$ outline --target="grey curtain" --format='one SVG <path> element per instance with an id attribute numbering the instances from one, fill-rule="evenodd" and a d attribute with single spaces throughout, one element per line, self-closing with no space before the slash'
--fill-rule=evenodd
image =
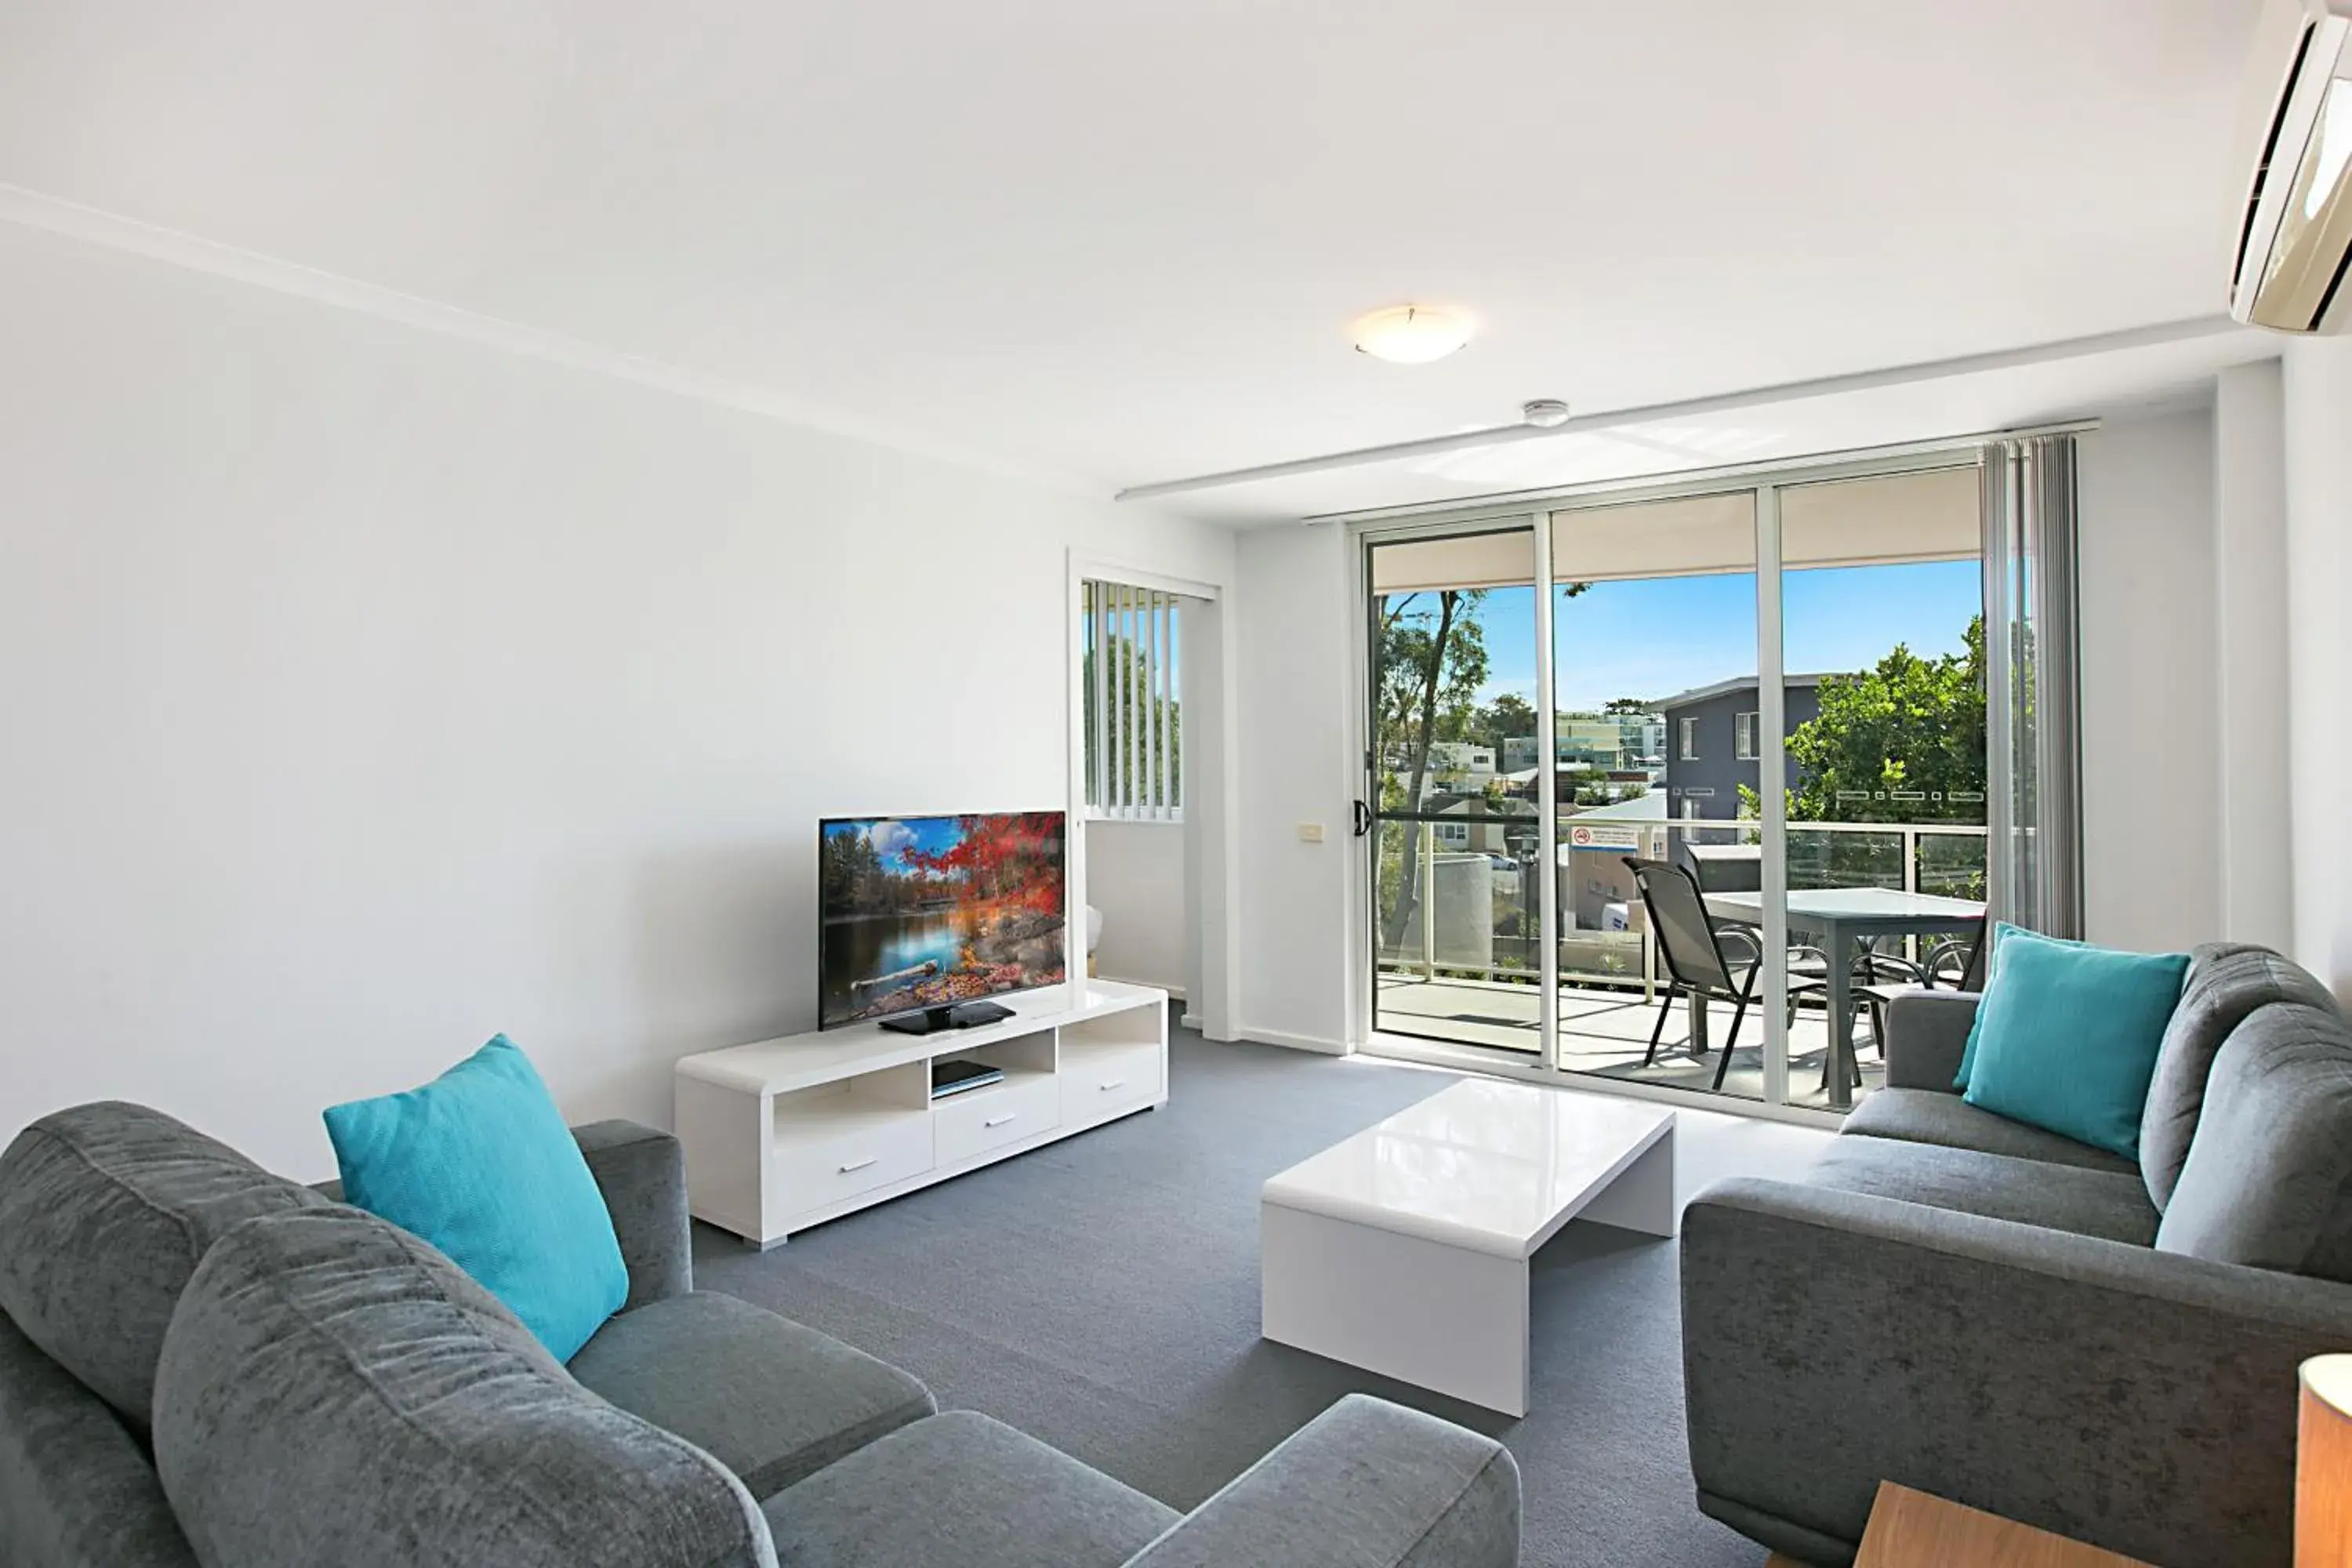
<path id="1" fill-rule="evenodd" d="M 2056 434 L 1988 444 L 1981 456 L 1989 784 L 1989 906 L 1992 917 L 2059 937 L 2079 938 L 2083 932 L 2076 585 L 2076 455 L 2074 437 Z"/>

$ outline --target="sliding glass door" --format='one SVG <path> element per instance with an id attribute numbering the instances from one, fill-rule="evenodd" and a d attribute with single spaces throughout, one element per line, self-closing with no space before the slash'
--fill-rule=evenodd
<path id="1" fill-rule="evenodd" d="M 1537 643 L 1534 531 L 1522 525 L 1369 547 L 1367 781 L 1358 822 L 1369 845 L 1373 961 L 1372 1025 L 1376 1030 L 1540 1058 L 1540 829 L 1532 790 Z"/>
<path id="2" fill-rule="evenodd" d="M 2071 443 L 2043 442 L 1561 500 L 1516 518 L 1366 534 L 1366 794 L 1360 806 L 1370 907 L 1373 1037 L 1471 1051 L 1553 1070 L 1753 1101 L 1843 1110 L 1880 1081 L 1883 999 L 1894 986 L 1972 984 L 1979 934 L 1995 916 L 2066 931 L 2074 839 Z"/>
<path id="3" fill-rule="evenodd" d="M 1559 847 L 1555 1063 L 1567 1070 L 1759 1099 L 1767 1039 L 1760 952 L 1748 923 L 1675 921 L 1673 901 L 1696 893 L 1760 892 L 1761 842 L 1741 777 L 1753 774 L 1759 737 L 1752 721 L 1759 658 L 1756 491 L 1745 488 L 1643 502 L 1565 508 L 1549 513 L 1554 715 L 1552 803 Z"/>
<path id="4" fill-rule="evenodd" d="M 1778 487 L 1785 823 L 1783 858 L 1789 963 L 1798 1002 L 1790 1028 L 1788 1102 L 1841 1111 L 1882 1082 L 1884 1000 L 1895 987 L 1963 984 L 1985 913 L 1988 767 L 1979 486 L 1975 462 L 1936 468 Z"/>

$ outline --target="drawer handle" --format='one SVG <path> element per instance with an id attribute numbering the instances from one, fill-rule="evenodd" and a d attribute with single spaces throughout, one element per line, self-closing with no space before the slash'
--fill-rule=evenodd
<path id="1" fill-rule="evenodd" d="M 1121 1078 L 1103 1081 L 1098 1086 L 1098 1092 L 1106 1092 L 1124 1087 L 1127 1082 L 1127 1079 Z"/>
<path id="2" fill-rule="evenodd" d="M 992 1129 L 1016 1121 L 1019 1113 L 1013 1112 L 993 1119 L 984 1120 L 983 1124 L 984 1129 Z"/>
<path id="3" fill-rule="evenodd" d="M 877 1155 L 839 1166 L 839 1173 L 847 1174 L 870 1167 L 877 1163 Z"/>

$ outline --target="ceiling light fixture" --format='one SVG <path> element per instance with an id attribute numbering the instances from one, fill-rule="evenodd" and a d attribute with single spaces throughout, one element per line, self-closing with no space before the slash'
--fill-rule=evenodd
<path id="1" fill-rule="evenodd" d="M 1473 336 L 1474 325 L 1465 313 L 1444 307 L 1407 304 L 1372 311 L 1353 321 L 1350 332 L 1357 351 L 1391 363 L 1413 364 L 1429 363 L 1460 350 Z"/>
<path id="2" fill-rule="evenodd" d="M 1522 417 L 1528 426 L 1546 429 L 1555 428 L 1566 423 L 1570 416 L 1570 406 L 1566 401 L 1554 398 L 1541 398 L 1526 402 L 1522 406 Z"/>

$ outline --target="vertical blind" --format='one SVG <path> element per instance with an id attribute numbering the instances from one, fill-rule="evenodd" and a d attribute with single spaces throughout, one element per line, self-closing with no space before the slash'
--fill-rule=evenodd
<path id="1" fill-rule="evenodd" d="M 1087 804 L 1094 814 L 1115 818 L 1172 821 L 1181 819 L 1180 596 L 1130 584 L 1088 580 L 1083 591 Z"/>
<path id="2" fill-rule="evenodd" d="M 2083 935 L 2079 689 L 2077 630 L 2075 446 L 2072 435 L 2054 435 L 1994 442 L 1983 450 L 1984 582 L 1990 795 L 1988 869 L 1990 915 L 2070 940 Z"/>

